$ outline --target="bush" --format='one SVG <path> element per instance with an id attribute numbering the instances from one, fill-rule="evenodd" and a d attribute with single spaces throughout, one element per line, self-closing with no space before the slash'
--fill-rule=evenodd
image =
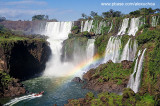
<path id="1" fill-rule="evenodd" d="M 144 44 L 150 41 L 153 41 L 156 37 L 160 36 L 160 32 L 159 32 L 155 30 L 146 30 L 148 31 L 144 31 L 143 33 L 136 37 L 138 44 Z"/>
<path id="2" fill-rule="evenodd" d="M 79 29 L 79 27 L 77 26 L 73 26 L 71 30 L 72 31 Z"/>

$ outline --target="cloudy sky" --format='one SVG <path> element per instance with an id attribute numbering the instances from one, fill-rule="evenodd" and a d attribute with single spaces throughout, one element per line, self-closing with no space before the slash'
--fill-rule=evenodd
<path id="1" fill-rule="evenodd" d="M 34 15 L 40 14 L 49 15 L 49 18 L 55 18 L 59 20 L 60 21 L 71 21 L 76 20 L 81 17 L 81 14 L 84 13 L 89 15 L 91 10 L 99 13 L 100 14 L 105 11 L 107 11 L 110 9 L 118 10 L 121 11 L 126 14 L 130 12 L 131 11 L 144 7 L 148 8 L 149 7 L 156 8 L 160 8 L 160 0 L 0 0 L 0 16 L 3 16 L 10 20 L 20 20 L 18 19 L 25 20 L 31 20 L 31 17 Z M 114 3 L 112 2 L 121 3 L 134 2 L 147 3 L 147 2 L 151 3 L 155 3 L 155 6 L 102 6 L 101 3 Z"/>

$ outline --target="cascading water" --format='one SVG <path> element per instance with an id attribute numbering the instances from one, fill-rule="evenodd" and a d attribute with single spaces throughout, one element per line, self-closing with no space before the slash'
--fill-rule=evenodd
<path id="1" fill-rule="evenodd" d="M 123 19 L 122 25 L 120 30 L 117 35 L 124 35 L 126 32 L 126 30 L 128 26 L 129 18 L 124 18 L 126 19 Z"/>
<path id="2" fill-rule="evenodd" d="M 137 49 L 138 46 L 135 39 L 133 42 L 131 39 L 129 39 L 123 50 L 121 57 L 121 61 L 124 60 L 134 61 L 134 59 Z M 133 44 L 132 45 L 132 43 L 133 43 Z"/>
<path id="3" fill-rule="evenodd" d="M 152 19 L 152 24 L 151 22 L 152 27 L 156 27 L 158 25 L 159 17 L 160 16 L 153 16 Z"/>
<path id="4" fill-rule="evenodd" d="M 139 21 L 140 17 L 136 18 L 132 18 L 131 21 L 130 26 L 128 31 L 128 35 L 132 35 L 135 36 L 135 35 L 138 30 L 139 25 Z"/>
<path id="5" fill-rule="evenodd" d="M 50 44 L 50 45 L 52 52 L 52 56 L 48 63 L 47 62 L 46 68 L 44 72 L 44 75 L 48 76 L 50 75 L 59 76 L 65 74 L 65 72 L 64 71 L 71 68 L 72 66 L 67 64 L 70 64 L 68 63 L 62 63 L 60 58 L 61 56 L 62 42 L 66 39 L 68 38 L 68 34 L 70 33 L 73 22 L 48 22 L 46 26 L 46 31 L 45 35 L 46 35 L 49 37 L 48 41 Z M 57 72 L 58 70 L 58 74 Z"/>
<path id="6" fill-rule="evenodd" d="M 105 53 L 104 62 L 105 63 L 110 60 L 111 60 L 115 63 L 118 63 L 124 60 L 133 61 L 134 61 L 135 55 L 137 50 L 137 46 L 138 46 L 135 40 L 133 40 L 129 39 L 125 46 L 123 47 L 125 48 L 121 48 L 121 38 L 119 37 L 112 37 L 114 36 L 110 37 L 110 38 L 107 45 Z M 120 53 L 121 49 L 123 49 L 122 53 L 121 55 L 121 51 Z"/>
<path id="7" fill-rule="evenodd" d="M 86 49 L 87 53 L 87 60 L 91 60 L 92 61 L 93 60 L 94 52 L 94 45 L 95 39 L 88 39 L 87 46 L 87 51 Z"/>
<path id="8" fill-rule="evenodd" d="M 144 56 L 146 49 L 144 49 L 144 50 L 141 57 L 139 62 L 137 71 L 135 79 L 135 81 L 133 90 L 136 94 L 138 91 L 140 86 L 141 76 L 142 68 L 143 64 Z"/>
<path id="9" fill-rule="evenodd" d="M 130 75 L 130 77 L 127 87 L 132 89 L 133 90 L 134 85 L 133 87 L 134 83 L 134 75 L 136 72 L 137 71 L 138 59 L 141 53 L 140 49 L 138 52 L 138 54 L 136 59 L 136 63 L 135 64 L 133 73 Z"/>
<path id="10" fill-rule="evenodd" d="M 112 20 L 110 28 L 108 32 L 109 34 L 111 32 L 113 25 L 113 20 Z"/>
<path id="11" fill-rule="evenodd" d="M 88 42 L 87 42 L 87 47 L 86 47 L 86 62 L 88 64 L 88 67 L 85 68 L 85 69 L 81 70 L 81 72 L 80 72 L 81 74 L 80 75 L 82 75 L 83 73 L 86 73 L 89 69 L 94 68 L 94 64 L 91 63 L 93 62 L 94 52 L 95 50 L 94 49 L 95 49 L 94 42 L 95 42 L 95 39 L 88 39 Z M 81 76 L 80 77 L 81 77 Z"/>
<path id="12" fill-rule="evenodd" d="M 138 58 L 140 54 L 140 52 L 139 50 L 138 56 L 136 60 L 136 65 L 135 63 L 134 71 L 131 75 L 128 85 L 129 89 L 130 87 L 136 94 L 138 91 L 140 86 L 141 76 L 142 68 L 143 64 L 144 56 L 146 49 L 144 49 L 139 61 L 139 64 L 138 62 Z M 135 74 L 135 79 L 134 77 Z"/>
<path id="13" fill-rule="evenodd" d="M 130 38 L 125 46 L 123 51 L 121 60 L 129 60 L 130 56 L 130 51 L 129 44 L 131 39 Z"/>
<path id="14" fill-rule="evenodd" d="M 106 22 L 105 21 L 101 21 L 101 22 L 96 21 L 93 23 L 95 23 L 92 28 L 93 32 L 96 34 L 102 34 L 104 26 L 105 28 L 106 26 Z"/>
<path id="15" fill-rule="evenodd" d="M 93 20 L 88 21 L 90 20 L 88 20 L 84 22 L 83 21 L 81 23 L 81 32 L 88 31 L 89 33 L 92 27 Z M 83 24 L 83 22 L 84 23 L 84 27 Z"/>
<path id="16" fill-rule="evenodd" d="M 120 61 L 119 58 L 120 54 L 121 42 L 120 38 L 116 37 L 110 37 L 110 38 L 107 45 L 105 53 L 104 62 L 105 63 L 110 60 L 111 60 L 115 63 L 119 62 Z"/>

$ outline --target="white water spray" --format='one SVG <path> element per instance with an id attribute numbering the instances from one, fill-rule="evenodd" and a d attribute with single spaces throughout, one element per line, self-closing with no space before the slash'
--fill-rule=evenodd
<path id="1" fill-rule="evenodd" d="M 46 65 L 46 70 L 45 68 L 44 75 L 47 76 L 65 76 L 67 72 L 67 70 L 71 69 L 73 66 L 72 64 L 68 63 L 62 63 L 60 57 L 61 59 L 61 52 L 62 46 L 62 42 L 68 38 L 68 34 L 70 33 L 72 26 L 73 22 L 48 22 L 46 26 L 46 35 L 49 36 L 48 43 L 49 41 L 52 52 L 52 56 L 51 58 Z"/>
<path id="2" fill-rule="evenodd" d="M 34 99 L 38 97 L 41 97 L 43 95 L 35 96 L 37 94 L 30 94 L 32 95 L 28 95 L 17 98 L 13 99 L 9 102 L 3 105 L 6 106 L 11 106 L 21 101 L 25 100 L 29 100 Z"/>

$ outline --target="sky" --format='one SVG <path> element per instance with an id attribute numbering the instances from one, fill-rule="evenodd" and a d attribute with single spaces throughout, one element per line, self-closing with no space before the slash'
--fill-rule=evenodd
<path id="1" fill-rule="evenodd" d="M 127 14 L 132 11 L 136 10 L 140 8 L 148 8 L 150 7 L 154 9 L 159 8 L 160 8 L 160 0 L 0 0 L 0 16 L 6 17 L 9 20 L 31 20 L 33 15 L 43 14 L 45 15 L 49 15 L 50 20 L 51 19 L 55 19 L 54 18 L 60 21 L 74 21 L 80 18 L 82 13 L 89 15 L 91 11 L 99 12 L 97 13 L 100 15 L 102 14 L 100 13 L 107 11 L 111 9 L 120 11 L 125 14 Z M 125 6 L 127 5 L 119 6 L 112 6 L 112 3 L 138 3 L 155 3 L 155 5 L 145 6 Z M 111 5 L 107 6 L 102 6 L 101 4 L 103 3 L 111 3 Z"/>

